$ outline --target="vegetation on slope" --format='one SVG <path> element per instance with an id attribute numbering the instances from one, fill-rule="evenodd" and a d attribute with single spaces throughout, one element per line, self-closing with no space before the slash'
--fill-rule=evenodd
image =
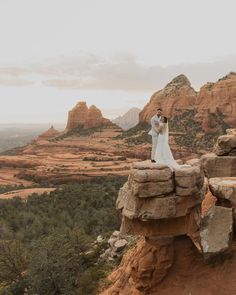
<path id="1" fill-rule="evenodd" d="M 39 196 L 34 193 L 27 201 L 16 198 L 9 200 L 0 200 L 0 277 L 1 295 L 24 294 L 26 288 L 28 294 L 48 295 L 61 294 L 70 295 L 75 294 L 80 295 L 95 294 L 100 279 L 106 276 L 112 265 L 101 261 L 99 257 L 106 247 L 106 243 L 94 244 L 97 236 L 108 237 L 112 231 L 119 228 L 120 222 L 119 213 L 114 209 L 118 191 L 125 181 L 125 177 L 107 177 L 94 180 L 90 182 L 59 187 L 56 191 Z"/>
<path id="2" fill-rule="evenodd" d="M 207 150 L 212 148 L 216 140 L 220 135 L 224 134 L 226 130 L 229 126 L 224 122 L 224 117 L 221 113 L 209 114 L 209 121 L 214 123 L 214 125 L 209 127 L 215 130 L 211 132 L 205 133 L 200 122 L 196 120 L 195 116 L 197 113 L 196 109 L 194 109 L 185 111 L 179 115 L 169 118 L 169 130 L 172 132 L 178 132 L 179 134 L 174 135 L 176 142 L 179 146 L 183 146 L 188 148 L 192 151 L 197 152 L 201 149 Z M 147 134 L 150 129 L 150 124 L 143 122 L 128 130 L 125 131 L 120 135 L 115 138 L 125 139 L 125 142 L 129 145 L 138 145 L 144 143 L 151 143 L 151 136 Z"/>
<path id="3" fill-rule="evenodd" d="M 215 126 L 209 126 L 210 128 L 214 128 L 215 131 L 210 132 L 206 133 L 202 128 L 201 122 L 197 121 L 195 118 L 197 111 L 194 109 L 186 111 L 181 114 L 174 117 L 169 120 L 169 127 L 171 131 L 183 133 L 175 136 L 175 140 L 178 145 L 182 146 L 187 147 L 193 151 L 198 153 L 199 149 L 210 150 L 214 145 L 216 140 L 220 135 L 224 134 L 226 130 L 229 126 L 224 122 L 224 117 L 221 113 L 209 114 L 209 122 L 215 122 Z"/>

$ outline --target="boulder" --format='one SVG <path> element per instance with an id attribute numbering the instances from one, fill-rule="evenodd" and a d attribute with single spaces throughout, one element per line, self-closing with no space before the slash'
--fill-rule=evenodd
<path id="1" fill-rule="evenodd" d="M 215 147 L 215 151 L 216 155 L 221 156 L 227 156 L 225 155 L 232 156 L 236 156 L 236 135 L 230 134 L 232 135 L 227 134 L 219 137 L 218 138 Z"/>
<path id="2" fill-rule="evenodd" d="M 213 178 L 209 179 L 209 187 L 213 195 L 218 198 L 223 199 L 229 200 L 232 204 L 235 209 L 236 209 L 236 177 L 226 177 L 222 178 Z"/>
<path id="3" fill-rule="evenodd" d="M 113 246 L 114 246 L 116 252 L 119 252 L 123 250 L 127 244 L 128 243 L 126 239 L 120 239 L 116 241 Z"/>
<path id="4" fill-rule="evenodd" d="M 201 161 L 204 171 L 205 175 L 209 178 L 222 177 L 235 177 L 236 175 L 236 157 L 234 156 L 218 156 L 213 153 L 209 153 L 211 154 L 206 154 L 201 157 Z"/>
<path id="5" fill-rule="evenodd" d="M 231 208 L 227 208 L 216 206 L 212 206 L 203 219 L 200 230 L 200 238 L 202 251 L 206 259 L 209 259 L 217 255 L 225 252 L 230 249 L 232 239 L 233 229 L 233 221 L 232 210 Z"/>

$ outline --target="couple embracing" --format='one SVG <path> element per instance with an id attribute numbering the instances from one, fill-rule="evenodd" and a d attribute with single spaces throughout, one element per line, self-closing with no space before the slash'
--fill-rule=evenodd
<path id="1" fill-rule="evenodd" d="M 158 108 L 156 113 L 151 119 L 151 127 L 152 127 L 148 134 L 152 136 L 152 145 L 151 162 L 164 165 L 169 166 L 172 170 L 184 167 L 189 167 L 189 165 L 179 165 L 175 160 L 173 156 L 168 142 L 169 138 L 169 132 L 168 121 L 167 117 L 163 116 L 163 110 L 160 108 Z"/>

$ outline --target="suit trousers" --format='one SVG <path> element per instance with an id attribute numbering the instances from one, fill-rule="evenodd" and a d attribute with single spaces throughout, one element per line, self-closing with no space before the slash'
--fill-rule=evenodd
<path id="1" fill-rule="evenodd" d="M 156 150 L 158 139 L 158 135 L 154 136 L 152 136 L 152 149 L 151 156 L 151 160 L 155 160 L 155 156 Z"/>

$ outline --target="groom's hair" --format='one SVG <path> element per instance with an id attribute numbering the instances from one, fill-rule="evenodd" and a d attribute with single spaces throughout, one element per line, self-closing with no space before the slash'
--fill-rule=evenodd
<path id="1" fill-rule="evenodd" d="M 163 111 L 163 109 L 161 108 L 157 108 L 157 111 Z"/>
<path id="2" fill-rule="evenodd" d="M 167 117 L 163 116 L 164 122 L 165 123 L 169 122 L 168 121 Z"/>

